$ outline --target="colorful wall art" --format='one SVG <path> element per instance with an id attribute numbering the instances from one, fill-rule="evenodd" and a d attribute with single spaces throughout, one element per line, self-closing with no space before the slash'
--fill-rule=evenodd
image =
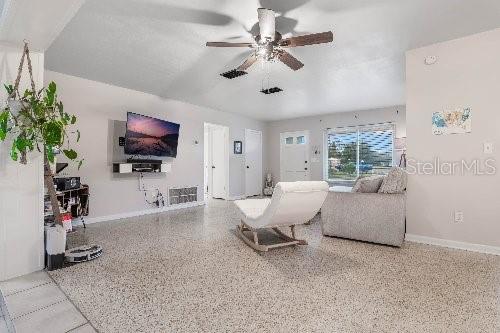
<path id="1" fill-rule="evenodd" d="M 448 110 L 440 112 L 433 113 L 432 120 L 432 130 L 434 135 L 462 134 L 471 132 L 471 108 L 458 108 L 452 111 Z"/>

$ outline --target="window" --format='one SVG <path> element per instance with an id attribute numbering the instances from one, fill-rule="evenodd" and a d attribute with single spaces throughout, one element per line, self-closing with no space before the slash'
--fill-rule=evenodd
<path id="1" fill-rule="evenodd" d="M 285 143 L 288 145 L 294 144 L 293 143 L 293 137 L 288 137 L 285 139 Z"/>
<path id="2" fill-rule="evenodd" d="M 331 130 L 327 133 L 327 145 L 328 149 L 327 164 L 326 168 L 328 180 L 336 185 L 352 186 L 357 177 L 381 174 L 386 174 L 393 165 L 393 146 L 394 124 L 382 124 L 380 125 L 374 125 L 344 128 L 339 128 Z"/>
<path id="3" fill-rule="evenodd" d="M 296 140 L 297 144 L 305 144 L 305 136 L 300 136 L 296 137 Z"/>

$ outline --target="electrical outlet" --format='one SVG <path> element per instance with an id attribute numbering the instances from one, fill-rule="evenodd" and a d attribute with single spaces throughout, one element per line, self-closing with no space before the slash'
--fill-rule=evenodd
<path id="1" fill-rule="evenodd" d="M 461 211 L 455 211 L 454 215 L 454 219 L 455 223 L 463 223 L 464 221 L 464 213 Z"/>
<path id="2" fill-rule="evenodd" d="M 493 142 L 485 142 L 483 146 L 483 150 L 485 154 L 493 154 L 493 149 L 494 147 Z"/>

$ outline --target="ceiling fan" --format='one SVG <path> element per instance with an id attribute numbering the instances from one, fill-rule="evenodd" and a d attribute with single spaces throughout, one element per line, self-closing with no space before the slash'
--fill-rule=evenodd
<path id="1" fill-rule="evenodd" d="M 287 38 L 283 39 L 281 34 L 275 28 L 275 14 L 273 10 L 262 8 L 257 9 L 258 15 L 260 34 L 254 37 L 255 42 L 243 43 L 221 42 L 207 42 L 205 46 L 212 47 L 246 47 L 254 50 L 250 56 L 234 71 L 245 71 L 256 62 L 259 58 L 268 61 L 279 60 L 290 68 L 295 71 L 303 67 L 304 64 L 285 50 L 286 48 L 333 42 L 333 34 L 331 31 L 306 35 Z"/>

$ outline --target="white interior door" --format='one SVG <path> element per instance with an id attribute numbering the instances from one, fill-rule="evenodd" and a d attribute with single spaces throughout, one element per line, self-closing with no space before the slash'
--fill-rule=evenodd
<path id="1" fill-rule="evenodd" d="M 309 140 L 309 131 L 298 131 L 296 132 L 291 132 L 281 133 L 280 138 L 281 142 L 280 144 L 281 148 L 280 165 L 281 173 L 280 181 L 305 181 L 310 180 Z"/>
<path id="2" fill-rule="evenodd" d="M 207 199 L 211 194 L 211 165 L 212 167 L 211 158 L 211 145 L 210 128 L 208 124 L 205 124 L 204 127 L 204 198 Z"/>
<path id="3" fill-rule="evenodd" d="M 254 196 L 262 194 L 262 184 L 263 180 L 262 173 L 262 132 L 259 131 L 246 129 L 245 132 L 245 140 L 244 144 L 245 156 L 245 188 L 246 196 Z"/>
<path id="4" fill-rule="evenodd" d="M 227 174 L 226 165 L 225 150 L 227 149 L 225 133 L 224 127 L 212 127 L 211 134 L 211 151 L 212 163 L 211 167 L 212 175 L 211 179 L 212 181 L 212 189 L 211 193 L 213 198 L 226 198 L 226 172 Z"/>

